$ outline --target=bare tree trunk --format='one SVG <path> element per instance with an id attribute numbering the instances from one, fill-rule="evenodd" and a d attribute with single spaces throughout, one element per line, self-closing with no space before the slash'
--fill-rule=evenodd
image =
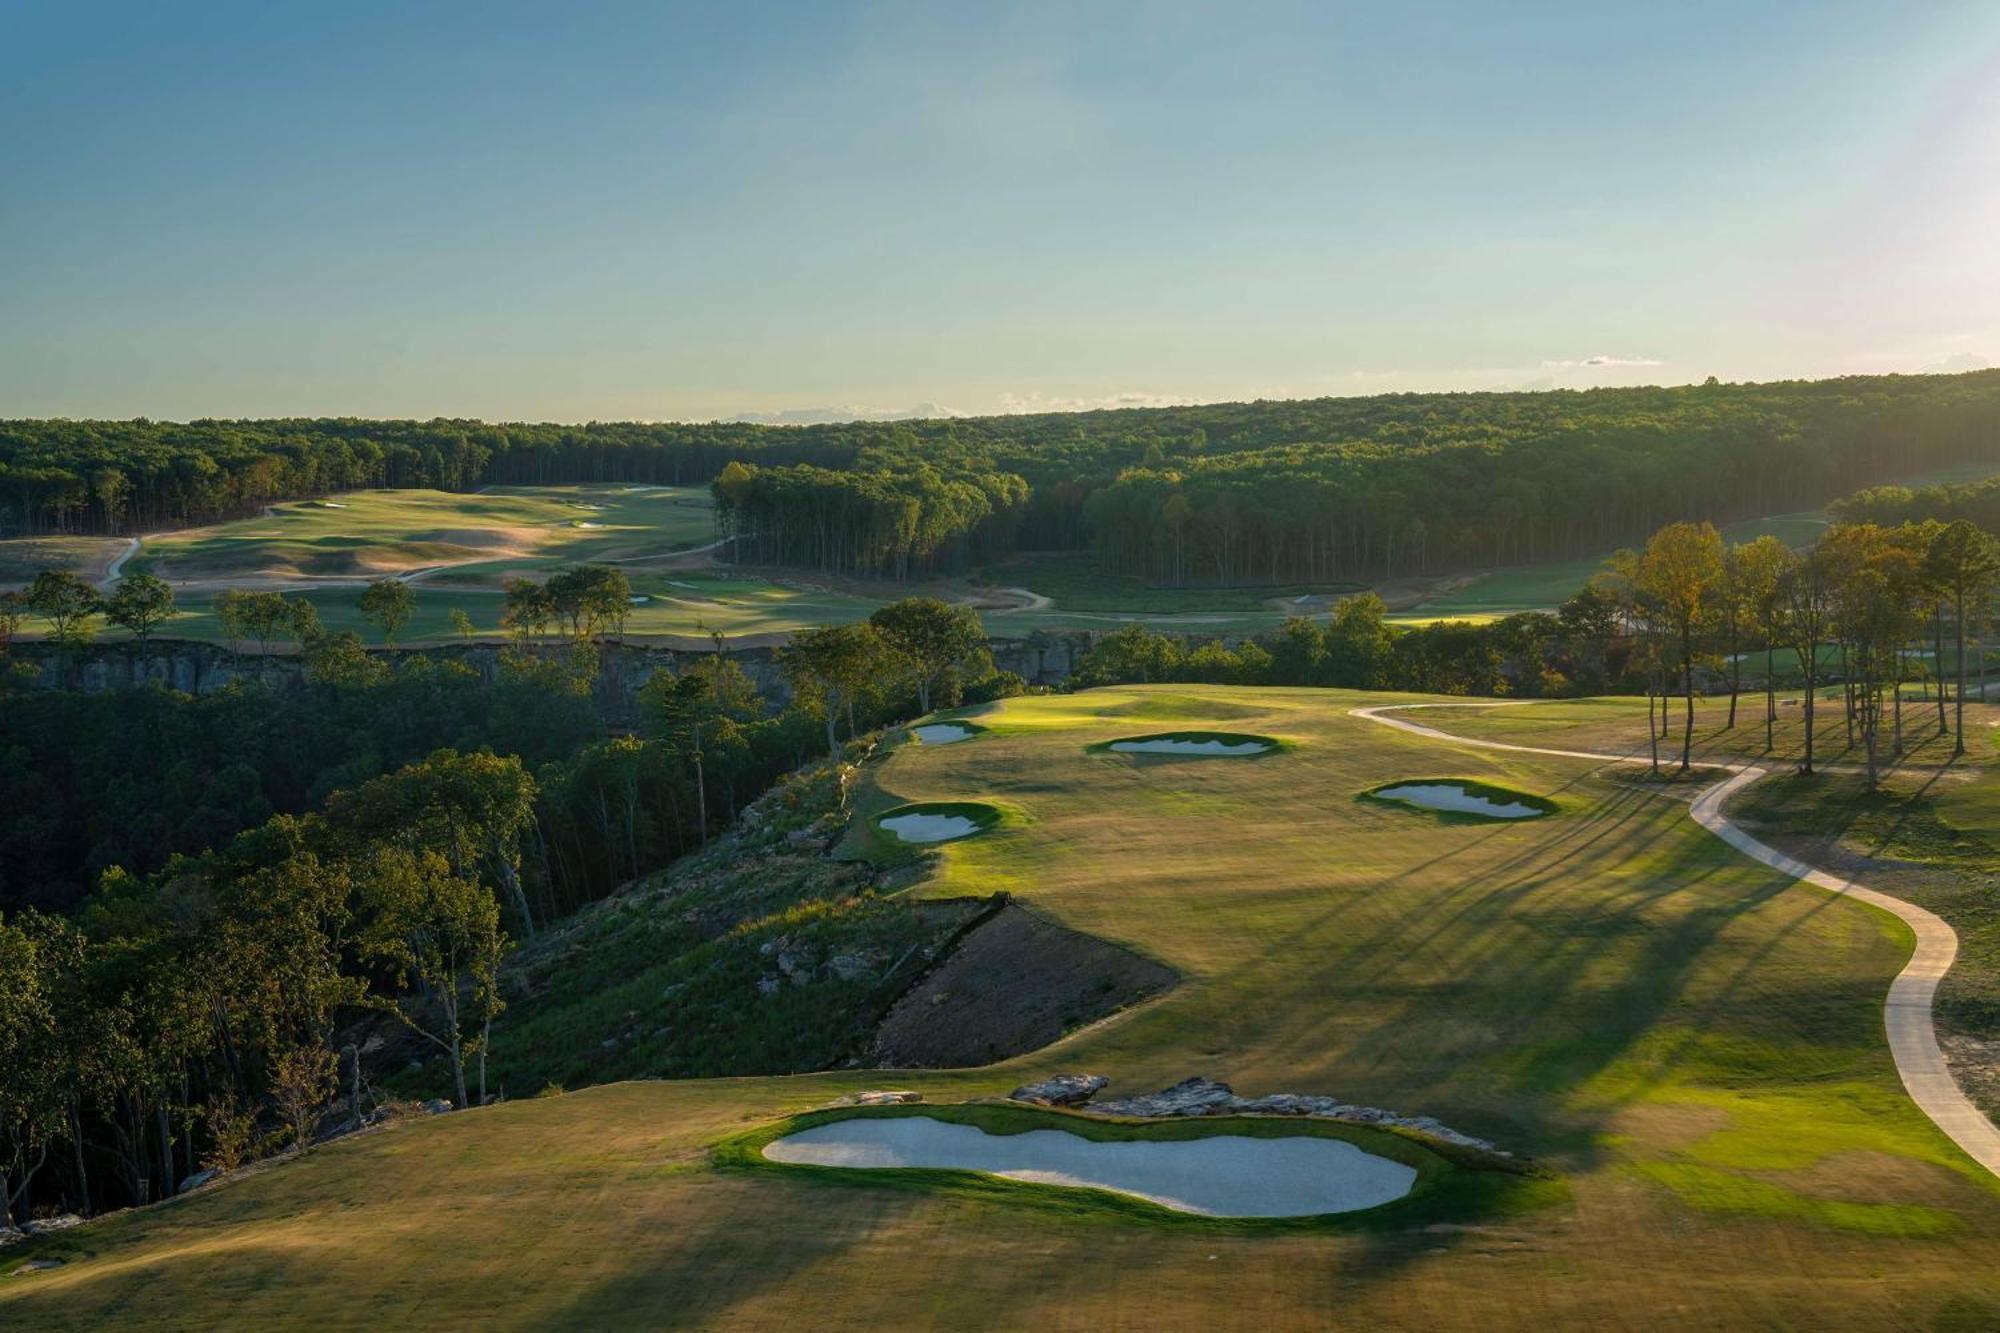
<path id="1" fill-rule="evenodd" d="M 1856 705 L 1855 692 L 1850 672 L 1847 646 L 1843 643 L 1840 649 L 1840 661 L 1843 689 L 1847 745 L 1850 751 L 1854 744 L 1855 709 Z"/>
<path id="2" fill-rule="evenodd" d="M 161 1154 L 161 1198 L 171 1197 L 176 1191 L 177 1183 L 175 1178 L 169 1115 L 164 1089 L 156 1110 L 156 1124 Z"/>
<path id="3" fill-rule="evenodd" d="M 1948 730 L 1946 711 L 1942 653 L 1943 643 L 1942 616 L 1944 604 L 1940 601 L 1934 605 L 1933 628 L 1933 669 L 1931 676 L 1934 683 L 1937 697 L 1936 702 L 1938 735 L 1943 736 Z"/>
<path id="4" fill-rule="evenodd" d="M 451 1057 L 457 1095 L 457 1105 L 461 1110 L 469 1105 L 463 1060 L 462 1044 L 454 1015 L 449 1046 L 449 1052 Z"/>
<path id="5" fill-rule="evenodd" d="M 1959 596 L 1955 604 L 1955 629 L 1957 645 L 1955 715 L 1955 734 L 1954 757 L 1962 756 L 1967 752 L 1964 740 L 1964 710 L 1963 699 L 1966 681 L 1965 654 L 1966 648 L 1965 620 L 1963 597 Z"/>
<path id="6" fill-rule="evenodd" d="M 1766 738 L 1763 751 L 1767 753 L 1774 747 L 1775 705 L 1775 689 L 1772 645 L 1767 637 L 1765 682 L 1766 704 Z"/>
<path id="7" fill-rule="evenodd" d="M 75 1171 L 77 1180 L 80 1199 L 79 1213 L 85 1217 L 91 1216 L 93 1212 L 84 1156 L 80 1120 L 74 1096 L 69 1102 L 68 1113 Z"/>
<path id="8" fill-rule="evenodd" d="M 1904 667 L 1903 650 L 1899 647 L 1897 651 L 1895 671 L 1892 687 L 1894 728 L 1892 757 L 1900 757 L 1903 752 L 1903 734 L 1901 710 L 1901 689 Z"/>
<path id="9" fill-rule="evenodd" d="M 492 851 L 503 884 L 512 900 L 521 919 L 526 940 L 532 941 L 535 937 L 535 926 L 519 875 L 511 859 L 507 854 L 497 834 L 494 839 Z"/>
<path id="10" fill-rule="evenodd" d="M 1689 772 L 1694 721 L 1694 704 L 1692 678 L 1692 646 L 1689 631 L 1683 630 L 1683 682 L 1685 698 L 1685 710 L 1683 748 L 1680 766 L 1681 773 Z"/>

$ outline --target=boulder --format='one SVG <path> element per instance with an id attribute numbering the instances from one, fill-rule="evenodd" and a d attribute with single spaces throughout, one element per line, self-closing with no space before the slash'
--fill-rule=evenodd
<path id="1" fill-rule="evenodd" d="M 843 954 L 832 957 L 828 962 L 827 967 L 840 982 L 851 982 L 865 979 L 872 973 L 872 966 L 868 959 L 853 954 Z"/>
<path id="2" fill-rule="evenodd" d="M 1100 1114 L 1139 1117 L 1170 1117 L 1220 1114 L 1240 1109 L 1243 1103 L 1226 1084 L 1196 1076 L 1158 1092 L 1096 1103 L 1092 1109 Z"/>
<path id="3" fill-rule="evenodd" d="M 1042 1081 L 1017 1087 L 1009 1096 L 1011 1100 L 1049 1106 L 1076 1106 L 1086 1102 L 1109 1083 L 1106 1076 L 1064 1073 Z"/>
<path id="4" fill-rule="evenodd" d="M 176 1192 L 180 1194 L 184 1194 L 200 1188 L 217 1178 L 220 1172 L 214 1169 L 206 1169 L 187 1177 L 180 1182 Z"/>
<path id="5" fill-rule="evenodd" d="M 453 1110 L 453 1103 L 446 1099 L 431 1099 L 422 1103 L 422 1108 L 425 1113 L 432 1115 L 437 1115 L 447 1113 Z"/>

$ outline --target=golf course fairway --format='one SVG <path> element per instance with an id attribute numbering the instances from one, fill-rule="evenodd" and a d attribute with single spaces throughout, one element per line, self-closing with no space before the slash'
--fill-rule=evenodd
<path id="1" fill-rule="evenodd" d="M 1006 891 L 1027 909 L 1156 959 L 1181 979 L 1157 999 L 1073 1032 L 1053 1047 L 983 1069 L 622 1083 L 425 1119 L 345 1139 L 188 1196 L 36 1243 L 62 1267 L 0 1279 L 0 1326 L 207 1325 L 234 1320 L 356 1326 L 415 1322 L 533 1327 L 1650 1327 L 1977 1328 L 2000 1325 L 2000 1187 L 1917 1110 L 1900 1083 L 1883 1034 L 1883 999 L 1913 945 L 1900 921 L 1745 857 L 1689 819 L 1688 793 L 1591 760 L 1480 748 L 1352 717 L 1354 708 L 1436 700 L 1327 690 L 1176 685 L 1018 698 L 977 711 L 979 744 L 899 746 L 862 774 L 853 828 L 904 805 L 980 798 L 1022 812 L 1018 822 L 928 850 L 907 893 L 944 898 Z M 1109 1096 L 1145 1092 L 1203 1073 L 1245 1094 L 1324 1094 L 1441 1122 L 1514 1154 L 1540 1172 L 1415 1214 L 1387 1207 L 1323 1229 L 1114 1209 L 1069 1191 L 957 1173 L 839 1172 L 748 1164 L 717 1146 L 863 1088 L 911 1088 L 935 1105 L 987 1097 L 1065 1069 L 1109 1075 Z M 1353 798 L 1356 793 L 1432 772 L 1550 797 L 1563 817 L 1456 824 Z M 1285 748 L 1255 762 L 1109 762 L 1093 745 L 1167 730 L 1224 730 L 1274 738 Z M 1496 722 L 1527 742 L 1531 717 Z M 874 850 L 852 832 L 841 853 Z"/>

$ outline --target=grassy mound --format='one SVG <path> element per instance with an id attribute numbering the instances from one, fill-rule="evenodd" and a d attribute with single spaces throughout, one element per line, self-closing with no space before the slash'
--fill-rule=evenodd
<path id="1" fill-rule="evenodd" d="M 1477 780 L 1452 777 L 1422 777 L 1399 779 L 1379 784 L 1361 793 L 1357 799 L 1429 815 L 1443 823 L 1519 823 L 1555 814 L 1562 807 L 1553 800 L 1511 788 Z M 1505 815 L 1476 811 L 1438 808 L 1413 799 L 1387 794 L 1402 787 L 1429 786 L 1452 788 L 1474 798 L 1503 805 L 1516 804 L 1528 806 L 1537 813 L 1526 815 Z"/>

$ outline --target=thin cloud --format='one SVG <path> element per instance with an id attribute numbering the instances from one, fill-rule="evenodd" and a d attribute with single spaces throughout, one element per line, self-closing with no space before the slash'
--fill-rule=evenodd
<path id="1" fill-rule="evenodd" d="M 1658 367 L 1667 364 L 1663 360 L 1643 357 L 1628 357 L 1601 354 L 1579 359 L 1563 359 L 1543 360 L 1542 367 L 1549 369 L 1584 369 L 1640 367 Z"/>
<path id="2" fill-rule="evenodd" d="M 931 402 L 922 402 L 906 408 L 881 408 L 853 405 L 781 409 L 768 411 L 740 413 L 727 419 L 732 423 L 768 425 L 813 425 L 937 419 L 963 416 L 968 414 Z"/>

